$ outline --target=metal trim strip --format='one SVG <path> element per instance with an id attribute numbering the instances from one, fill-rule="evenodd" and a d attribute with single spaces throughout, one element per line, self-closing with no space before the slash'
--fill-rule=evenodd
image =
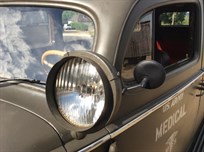
<path id="1" fill-rule="evenodd" d="M 95 142 L 91 144 L 86 147 L 82 148 L 84 149 L 79 150 L 79 152 L 89 152 L 93 150 L 101 145 L 111 139 L 110 135 L 109 134 L 101 138 Z"/>

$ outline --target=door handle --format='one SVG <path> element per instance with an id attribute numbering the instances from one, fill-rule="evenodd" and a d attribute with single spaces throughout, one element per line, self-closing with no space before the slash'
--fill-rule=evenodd
<path id="1" fill-rule="evenodd" d="M 200 83 L 199 84 L 199 85 L 204 86 L 204 83 L 202 82 Z"/>
<path id="2" fill-rule="evenodd" d="M 202 91 L 203 89 L 204 91 L 204 85 L 203 87 L 201 86 L 197 87 L 195 88 Z"/>
<path id="3" fill-rule="evenodd" d="M 204 95 L 204 92 L 200 93 L 202 94 L 197 94 L 196 97 L 200 97 Z"/>
<path id="4" fill-rule="evenodd" d="M 196 97 L 200 97 L 204 95 L 204 91 L 203 91 L 204 89 L 204 83 L 199 83 L 200 86 L 198 86 L 195 88 L 199 90 L 203 92 L 202 93 L 201 93 L 197 95 L 196 96 Z"/>

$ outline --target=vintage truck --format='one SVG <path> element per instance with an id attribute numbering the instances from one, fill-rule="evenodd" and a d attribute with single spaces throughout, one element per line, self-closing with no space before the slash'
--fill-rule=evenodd
<path id="1" fill-rule="evenodd" d="M 202 0 L 77 0 L 0 0 L 0 151 L 5 152 L 51 151 L 56 152 L 79 151 L 140 152 L 204 152 L 204 147 L 204 59 L 204 47 L 203 43 L 204 29 L 204 9 Z M 69 23 L 70 28 L 64 28 L 64 25 Z"/>

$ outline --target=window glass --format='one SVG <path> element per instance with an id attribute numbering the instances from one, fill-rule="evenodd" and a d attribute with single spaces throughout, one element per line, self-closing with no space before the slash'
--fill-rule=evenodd
<path id="1" fill-rule="evenodd" d="M 178 11 L 175 11 L 178 6 L 174 5 L 176 6 L 170 6 L 166 8 L 166 10 L 162 8 L 158 8 L 156 11 L 155 20 L 156 24 L 155 25 L 155 34 L 154 59 L 160 63 L 167 69 L 170 67 L 183 63 L 188 60 L 192 58 L 194 54 L 194 48 L 193 50 L 194 45 L 195 27 L 195 10 L 193 9 L 193 5 L 179 5 L 178 7 Z M 168 11 L 172 9 L 175 10 L 173 11 Z M 186 11 L 181 11 L 183 9 Z"/>
<path id="2" fill-rule="evenodd" d="M 158 62 L 168 71 L 172 70 L 190 61 L 193 57 L 195 53 L 194 46 L 195 46 L 194 41 L 196 35 L 195 30 L 196 13 L 195 8 L 193 4 L 185 4 L 181 5 L 172 5 L 158 8 L 142 16 L 140 20 L 136 22 L 130 41 L 129 41 L 124 59 L 122 71 L 122 77 L 125 82 L 135 81 L 134 80 L 133 72 L 136 65 L 143 60 L 154 60 Z"/>
<path id="3" fill-rule="evenodd" d="M 152 13 L 146 14 L 148 15 L 143 16 L 139 22 L 137 22 L 132 33 L 131 39 L 128 45 L 127 51 L 125 56 L 123 65 L 122 74 L 123 79 L 128 81 L 133 80 L 134 80 L 133 75 L 133 71 L 136 64 L 143 60 L 151 60 L 152 58 Z"/>
<path id="4" fill-rule="evenodd" d="M 189 20 L 190 12 L 188 11 L 184 12 L 168 12 L 162 13 L 159 17 L 160 21 L 160 25 L 163 26 L 188 26 L 190 24 Z"/>
<path id="5" fill-rule="evenodd" d="M 22 78 L 35 79 L 46 82 L 47 77 L 48 73 L 52 66 L 62 58 L 66 52 L 78 50 L 91 51 L 95 34 L 93 21 L 86 15 L 82 13 L 76 11 L 64 9 L 36 7 L 0 7 L 0 77 L 5 78 Z"/>

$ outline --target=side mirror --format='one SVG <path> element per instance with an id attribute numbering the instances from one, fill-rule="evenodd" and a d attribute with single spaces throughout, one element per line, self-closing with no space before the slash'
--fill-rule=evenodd
<path id="1" fill-rule="evenodd" d="M 134 70 L 134 78 L 137 83 L 137 85 L 128 87 L 124 89 L 123 88 L 123 93 L 128 90 L 131 90 L 136 88 L 140 88 L 153 89 L 157 88 L 162 85 L 165 80 L 166 75 L 165 71 L 163 67 L 160 63 L 157 62 L 152 60 L 150 61 L 145 60 L 140 62 L 136 65 L 136 66 Z"/>
<path id="2" fill-rule="evenodd" d="M 155 61 L 150 61 L 144 60 L 137 64 L 134 70 L 134 77 L 137 83 L 141 85 L 141 87 L 149 89 L 153 89 L 157 88 L 162 85 L 165 80 L 166 75 L 163 66 L 159 63 Z"/>

